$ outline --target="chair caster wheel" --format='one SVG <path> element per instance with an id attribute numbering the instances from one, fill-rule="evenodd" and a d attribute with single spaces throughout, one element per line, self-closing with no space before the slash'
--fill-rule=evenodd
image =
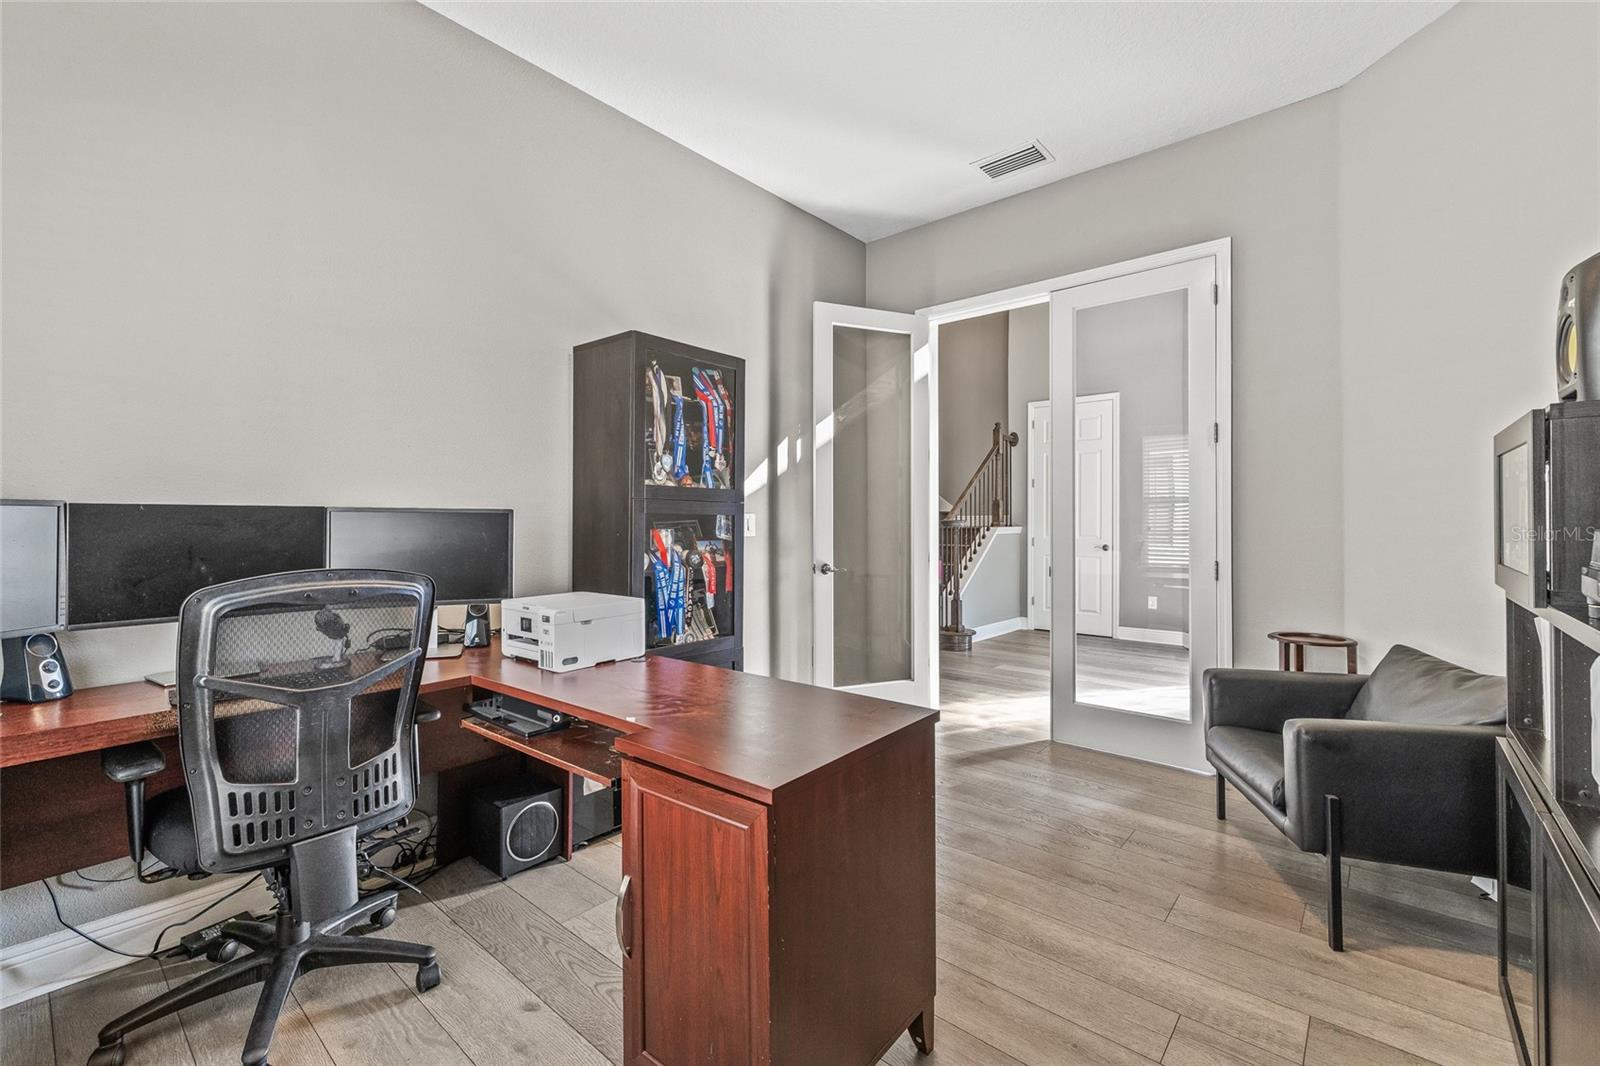
<path id="1" fill-rule="evenodd" d="M 124 1059 L 124 1046 L 122 1041 L 118 1040 L 114 1045 L 100 1045 L 89 1055 L 88 1066 L 122 1066 Z"/>
<path id="2" fill-rule="evenodd" d="M 208 960 L 214 963 L 224 963 L 233 961 L 240 954 L 241 946 L 240 941 L 224 938 L 213 943 L 206 948 L 205 954 Z"/>
<path id="3" fill-rule="evenodd" d="M 397 913 L 395 906 L 388 906 L 374 913 L 371 917 L 372 924 L 379 929 L 389 928 L 396 919 Z"/>
<path id="4" fill-rule="evenodd" d="M 419 966 L 416 977 L 416 987 L 419 994 L 424 993 L 440 984 L 442 977 L 440 968 L 437 961 L 432 961 Z"/>

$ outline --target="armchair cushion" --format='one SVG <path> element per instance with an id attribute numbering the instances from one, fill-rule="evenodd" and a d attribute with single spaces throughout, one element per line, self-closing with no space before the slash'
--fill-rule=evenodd
<path id="1" fill-rule="evenodd" d="M 1506 720 L 1507 688 L 1504 678 L 1470 671 L 1404 645 L 1395 645 L 1385 656 L 1356 697 L 1347 716 L 1349 720 L 1466 726 L 1503 724 Z"/>
<path id="2" fill-rule="evenodd" d="M 1280 734 L 1259 730 L 1228 726 L 1210 728 L 1207 735 L 1208 751 L 1212 761 L 1226 767 L 1241 785 L 1247 786 L 1280 810 L 1285 808 L 1284 744 Z"/>

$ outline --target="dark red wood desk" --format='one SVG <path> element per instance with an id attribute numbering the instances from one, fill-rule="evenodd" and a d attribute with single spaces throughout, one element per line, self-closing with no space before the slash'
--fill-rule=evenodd
<path id="1" fill-rule="evenodd" d="M 933 725 L 938 712 L 676 660 L 655 657 L 558 675 L 500 655 L 497 645 L 426 665 L 422 692 L 444 715 L 421 728 L 422 770 L 439 773 L 441 853 L 456 831 L 466 790 L 516 766 L 506 739 L 463 727 L 464 703 L 489 691 L 541 703 L 613 734 L 609 757 L 584 738 L 563 738 L 531 754 L 573 772 L 603 773 L 592 759 L 620 759 L 624 801 L 624 885 L 619 889 L 618 924 L 624 956 L 626 1050 L 630 1064 L 873 1063 L 906 1028 L 931 1046 L 934 973 Z M 65 700 L 35 706 L 0 704 L 0 884 L 20 883 L 125 855 L 121 789 L 100 775 L 99 750 L 149 739 L 164 747 L 169 766 L 151 792 L 179 784 L 175 715 L 161 688 L 143 682 L 82 690 Z"/>

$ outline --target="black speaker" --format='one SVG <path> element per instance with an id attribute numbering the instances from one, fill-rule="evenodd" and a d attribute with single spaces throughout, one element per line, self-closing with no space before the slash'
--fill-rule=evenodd
<path id="1" fill-rule="evenodd" d="M 532 777 L 525 776 L 492 783 L 473 791 L 469 806 L 469 834 L 474 857 L 484 866 L 502 878 L 507 878 L 561 853 L 561 815 L 563 800 L 561 789 Z"/>
<path id="2" fill-rule="evenodd" d="M 488 614 L 489 608 L 484 604 L 468 605 L 463 638 L 463 646 L 469 648 L 489 646 L 491 630 Z"/>
<path id="3" fill-rule="evenodd" d="M 585 843 L 614 831 L 620 826 L 621 798 L 620 781 L 614 781 L 608 786 L 601 786 L 585 781 L 582 786 L 583 793 L 575 796 L 572 805 L 573 839 L 575 844 Z"/>
<path id="4" fill-rule="evenodd" d="M 0 700 L 34 703 L 60 699 L 71 694 L 72 686 L 64 656 L 56 638 L 47 632 L 7 638 L 0 642 L 0 655 L 3 659 L 3 675 L 0 679 Z"/>
<path id="5" fill-rule="evenodd" d="M 1575 266 L 1563 279 L 1558 306 L 1557 329 L 1558 399 L 1600 400 L 1600 252 Z"/>

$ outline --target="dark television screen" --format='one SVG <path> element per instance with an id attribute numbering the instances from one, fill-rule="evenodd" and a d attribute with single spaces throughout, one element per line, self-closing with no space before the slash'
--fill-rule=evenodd
<path id="1" fill-rule="evenodd" d="M 390 569 L 424 574 L 434 579 L 436 603 L 493 603 L 511 597 L 512 512 L 508 510 L 350 509 L 336 508 L 328 510 L 328 566 L 335 569 L 354 568 Z"/>
<path id="2" fill-rule="evenodd" d="M 229 580 L 274 573 L 322 568 L 325 553 L 326 509 L 316 507 L 104 504 L 70 504 L 68 508 L 68 625 L 77 628 L 174 620 L 185 598 L 195 590 Z"/>

